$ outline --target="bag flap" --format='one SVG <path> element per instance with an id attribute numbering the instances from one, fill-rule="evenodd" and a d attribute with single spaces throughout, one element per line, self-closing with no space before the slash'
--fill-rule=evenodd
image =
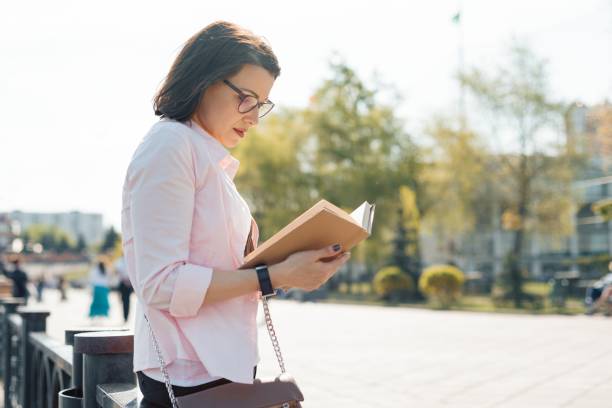
<path id="1" fill-rule="evenodd" d="M 294 379 L 288 375 L 283 375 L 271 381 L 267 381 L 256 379 L 253 384 L 231 383 L 177 398 L 181 408 L 200 408 L 208 406 L 221 406 L 225 408 L 262 408 L 280 404 L 292 401 L 303 401 L 304 397 Z"/>

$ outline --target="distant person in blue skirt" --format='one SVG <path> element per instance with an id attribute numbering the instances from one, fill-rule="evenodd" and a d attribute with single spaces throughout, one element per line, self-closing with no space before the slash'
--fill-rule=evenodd
<path id="1" fill-rule="evenodd" d="M 92 302 L 90 307 L 89 316 L 90 318 L 101 317 L 108 317 L 109 313 L 109 283 L 105 265 L 103 261 L 99 261 L 92 269 L 90 272 L 90 282 L 92 286 Z"/>

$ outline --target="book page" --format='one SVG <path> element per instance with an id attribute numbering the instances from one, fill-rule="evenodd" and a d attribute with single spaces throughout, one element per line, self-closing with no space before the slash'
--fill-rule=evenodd
<path id="1" fill-rule="evenodd" d="M 358 208 L 353 211 L 350 215 L 360 226 L 364 227 L 364 221 L 366 217 L 366 210 L 369 205 L 366 200 L 366 202 L 362 203 Z"/>
<path id="2" fill-rule="evenodd" d="M 350 215 L 355 221 L 370 233 L 371 233 L 372 226 L 374 214 L 375 205 L 369 203 L 366 201 L 350 214 Z"/>

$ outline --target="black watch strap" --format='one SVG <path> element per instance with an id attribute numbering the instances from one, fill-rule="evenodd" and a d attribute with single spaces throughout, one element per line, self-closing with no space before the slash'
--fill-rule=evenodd
<path id="1" fill-rule="evenodd" d="M 268 297 L 273 296 L 276 294 L 273 288 L 268 269 L 267 265 L 259 265 L 255 268 L 257 275 L 261 291 L 263 297 Z"/>

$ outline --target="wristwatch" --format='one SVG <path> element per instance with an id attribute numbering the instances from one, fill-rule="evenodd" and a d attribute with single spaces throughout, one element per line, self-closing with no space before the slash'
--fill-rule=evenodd
<path id="1" fill-rule="evenodd" d="M 271 297 L 277 295 L 272 285 L 269 273 L 268 266 L 264 264 L 255 267 L 261 291 L 264 298 Z"/>

